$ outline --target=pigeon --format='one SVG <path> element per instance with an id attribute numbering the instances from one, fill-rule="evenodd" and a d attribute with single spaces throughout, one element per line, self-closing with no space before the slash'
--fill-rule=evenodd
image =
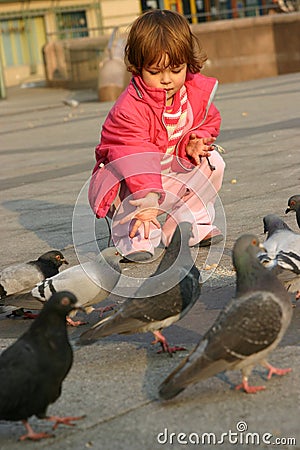
<path id="1" fill-rule="evenodd" d="M 248 393 L 253 393 L 266 388 L 263 386 L 252 386 L 248 385 L 248 379 L 254 365 L 260 364 L 268 369 L 268 380 L 273 374 L 282 375 L 288 373 L 291 369 L 279 369 L 272 366 L 266 360 L 269 353 L 278 345 L 289 325 L 292 315 L 292 307 L 287 292 L 279 280 L 258 261 L 257 256 L 261 245 L 257 237 L 251 234 L 245 234 L 238 238 L 233 248 L 233 263 L 236 270 L 236 289 L 235 296 L 228 305 L 220 314 L 213 325 L 204 335 L 196 347 L 162 383 L 159 388 L 159 394 L 161 398 L 166 400 L 175 397 L 189 385 L 213 376 L 223 371 L 240 369 L 242 373 L 242 383 L 236 386 L 236 389 L 243 389 Z"/>
<path id="2" fill-rule="evenodd" d="M 300 195 L 294 195 L 288 199 L 288 207 L 285 211 L 285 214 L 289 213 L 291 211 L 295 211 L 296 213 L 296 218 L 299 229 L 300 227 Z"/>
<path id="3" fill-rule="evenodd" d="M 295 232 L 280 218 L 272 213 L 263 218 L 264 228 L 264 232 L 267 233 L 267 238 L 263 244 L 265 251 L 258 256 L 260 261 L 270 270 L 274 272 L 283 283 L 288 291 L 292 292 L 296 292 L 296 299 L 300 297 L 300 234 Z"/>
<path id="4" fill-rule="evenodd" d="M 113 334 L 130 334 L 151 331 L 155 337 L 154 343 L 161 343 L 162 351 L 171 354 L 178 350 L 186 350 L 181 347 L 170 347 L 166 339 L 162 334 L 162 330 L 181 319 L 191 308 L 200 296 L 201 291 L 200 278 L 200 273 L 194 264 L 188 243 L 192 233 L 192 225 L 187 222 L 181 222 L 177 227 L 161 261 L 154 273 L 144 281 L 133 297 L 127 299 L 115 313 L 97 323 L 88 330 L 80 335 L 80 344 L 92 343 L 95 339 Z"/>
<path id="5" fill-rule="evenodd" d="M 3 269 L 0 273 L 0 299 L 1 303 L 9 296 L 18 294 L 29 291 L 39 282 L 45 279 L 45 278 L 53 276 L 59 273 L 59 268 L 64 264 L 68 265 L 68 262 L 60 251 L 56 250 L 52 250 L 43 254 L 36 260 L 12 265 Z M 18 307 L 12 308 L 10 306 L 6 301 L 6 307 L 0 307 L 0 312 L 10 312 L 18 309 Z"/>
<path id="6" fill-rule="evenodd" d="M 31 295 L 37 299 L 43 302 L 47 301 L 53 293 L 63 290 L 67 290 L 76 294 L 79 304 L 84 308 L 87 313 L 91 312 L 95 309 L 92 305 L 105 299 L 116 285 L 119 280 L 121 274 L 121 270 L 118 261 L 119 255 L 116 251 L 115 247 L 108 247 L 102 251 L 94 261 L 89 261 L 69 268 L 50 278 L 47 278 L 32 289 Z M 81 321 L 74 322 L 69 316 L 67 320 L 69 324 L 75 326 L 83 324 Z M 111 306 L 104 309 L 111 309 Z M 71 316 L 77 313 L 75 312 Z"/>
<path id="7" fill-rule="evenodd" d="M 0 296 L 1 300 L 5 297 L 9 295 L 28 291 L 34 287 L 39 282 L 45 279 L 45 278 L 53 276 L 57 274 L 62 264 L 68 264 L 68 262 L 60 251 L 56 250 L 52 250 L 43 254 L 36 260 L 30 261 L 25 263 L 21 263 L 4 268 L 0 273 Z"/>
<path id="8" fill-rule="evenodd" d="M 84 417 L 69 417 L 47 416 L 46 412 L 48 406 L 56 401 L 61 396 L 62 383 L 71 368 L 73 360 L 73 351 L 68 339 L 66 327 L 66 315 L 77 308 L 77 299 L 71 292 L 63 291 L 54 294 L 44 306 L 40 314 L 23 335 L 0 355 L 0 420 L 13 421 L 22 421 L 28 433 L 18 438 L 22 441 L 26 439 L 37 440 L 53 436 L 47 433 L 35 433 L 27 420 L 34 415 L 39 418 L 55 422 L 53 430 L 60 424 L 74 426 L 72 422 Z"/>

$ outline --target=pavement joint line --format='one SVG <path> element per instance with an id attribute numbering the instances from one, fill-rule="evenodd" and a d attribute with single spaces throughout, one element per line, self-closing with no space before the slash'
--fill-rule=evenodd
<path id="1" fill-rule="evenodd" d="M 53 104 L 55 105 L 50 105 L 34 108 L 30 109 L 22 110 L 11 112 L 7 112 L 4 114 L 0 114 L 0 117 L 14 116 L 18 116 L 18 115 L 31 113 L 45 111 L 51 109 L 60 108 L 64 107 L 65 109 L 65 105 L 63 104 Z"/>
<path id="2" fill-rule="evenodd" d="M 117 414 L 109 416 L 87 427 L 86 430 L 90 430 L 102 424 L 108 423 L 121 417 L 126 415 L 127 414 L 135 411 L 157 401 L 157 399 L 150 399 L 141 403 L 130 408 L 128 408 L 121 412 Z"/>

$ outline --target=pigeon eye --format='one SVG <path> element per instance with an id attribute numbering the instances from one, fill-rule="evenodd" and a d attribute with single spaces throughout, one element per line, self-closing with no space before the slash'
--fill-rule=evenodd
<path id="1" fill-rule="evenodd" d="M 256 246 L 258 242 L 256 241 L 258 240 L 254 239 L 252 241 L 252 245 Z"/>
<path id="2" fill-rule="evenodd" d="M 61 259 L 60 255 L 56 255 L 55 257 L 58 261 L 59 260 Z"/>
<path id="3" fill-rule="evenodd" d="M 63 299 L 62 297 L 61 304 L 64 306 L 68 306 L 70 304 L 70 300 L 66 297 L 64 297 Z"/>
<path id="4" fill-rule="evenodd" d="M 297 203 L 294 201 L 292 201 L 290 202 L 291 206 L 293 206 Z"/>

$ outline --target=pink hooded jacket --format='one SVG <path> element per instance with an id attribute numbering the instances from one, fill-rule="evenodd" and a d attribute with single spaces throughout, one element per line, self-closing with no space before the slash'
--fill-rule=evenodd
<path id="1" fill-rule="evenodd" d="M 109 113 L 103 125 L 100 142 L 95 151 L 97 163 L 94 168 L 89 188 L 89 202 L 97 217 L 105 217 L 119 190 L 123 179 L 134 198 L 144 197 L 148 192 L 157 192 L 161 194 L 160 202 L 163 201 L 164 194 L 161 177 L 161 161 L 165 154 L 168 144 L 168 136 L 166 127 L 163 121 L 163 113 L 166 102 L 166 94 L 163 89 L 146 87 L 140 76 L 134 76 L 129 85 L 118 99 Z M 188 73 L 185 84 L 187 91 L 188 100 L 192 113 L 193 122 L 191 127 L 185 131 L 175 149 L 176 155 L 183 163 L 171 169 L 176 172 L 183 171 L 185 163 L 188 169 L 191 165 L 191 161 L 186 154 L 185 149 L 191 133 L 195 134 L 199 137 L 217 137 L 219 133 L 221 120 L 219 112 L 212 102 L 218 83 L 216 79 L 207 77 L 199 73 L 195 74 Z"/>

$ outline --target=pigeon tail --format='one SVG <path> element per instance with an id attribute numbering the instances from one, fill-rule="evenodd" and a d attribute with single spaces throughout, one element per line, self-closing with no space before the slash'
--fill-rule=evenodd
<path id="1" fill-rule="evenodd" d="M 229 365 L 223 360 L 219 360 L 213 361 L 208 358 L 205 353 L 205 349 L 207 344 L 207 340 L 201 342 L 194 352 L 183 360 L 163 382 L 160 386 L 159 391 L 160 398 L 167 400 L 173 398 L 185 389 L 189 385 L 208 378 L 227 369 Z"/>
<path id="2" fill-rule="evenodd" d="M 115 334 L 133 334 L 145 325 L 141 323 L 141 322 L 132 318 L 127 318 L 127 320 L 122 317 L 118 317 L 116 313 L 102 320 L 100 324 L 98 323 L 80 335 L 80 340 L 79 340 L 81 344 L 89 343 L 99 338 L 106 337 Z"/>

